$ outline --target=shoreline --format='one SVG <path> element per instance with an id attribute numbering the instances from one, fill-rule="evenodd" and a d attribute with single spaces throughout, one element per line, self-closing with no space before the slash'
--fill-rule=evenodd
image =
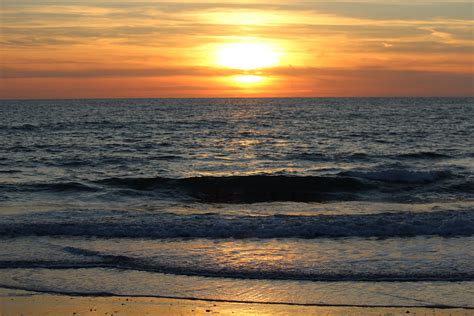
<path id="1" fill-rule="evenodd" d="M 110 315 L 212 315 L 357 315 L 454 315 L 467 315 L 473 310 L 469 308 L 434 307 L 403 307 L 353 306 L 305 305 L 274 303 L 234 302 L 218 300 L 212 300 L 154 297 L 132 296 L 100 296 L 68 295 L 1 288 L 0 293 L 0 315 L 4 316 L 27 315 L 43 316 L 50 315 Z"/>

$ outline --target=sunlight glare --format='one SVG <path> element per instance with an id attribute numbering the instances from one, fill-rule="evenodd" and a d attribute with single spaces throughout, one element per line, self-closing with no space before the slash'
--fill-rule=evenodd
<path id="1" fill-rule="evenodd" d="M 229 44 L 225 44 L 219 47 L 217 51 L 217 63 L 222 66 L 233 69 L 248 70 L 263 68 L 276 65 L 279 61 L 279 54 L 271 45 L 262 43 L 233 43 Z"/>
<path id="2" fill-rule="evenodd" d="M 261 82 L 263 79 L 263 77 L 262 76 L 252 75 L 240 75 L 238 76 L 233 76 L 234 80 L 240 83 L 249 84 L 253 84 Z"/>

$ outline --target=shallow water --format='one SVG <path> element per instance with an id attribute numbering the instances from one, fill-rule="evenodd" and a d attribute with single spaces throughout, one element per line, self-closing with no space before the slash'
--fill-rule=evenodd
<path id="1" fill-rule="evenodd" d="M 1 101 L 0 113 L 0 282 L 3 286 L 55 292 L 191 297 L 211 299 L 288 302 L 306 304 L 355 304 L 357 298 L 365 305 L 421 306 L 432 305 L 472 306 L 474 271 L 471 267 L 474 260 L 474 185 L 473 98 L 350 98 L 346 99 L 175 99 L 141 100 L 19 101 Z M 167 287 L 150 287 L 150 280 L 177 279 Z M 104 278 L 103 291 L 93 282 L 82 282 L 81 278 Z M 246 290 L 260 293 L 258 297 L 246 294 Z M 323 295 L 322 288 L 332 290 Z"/>

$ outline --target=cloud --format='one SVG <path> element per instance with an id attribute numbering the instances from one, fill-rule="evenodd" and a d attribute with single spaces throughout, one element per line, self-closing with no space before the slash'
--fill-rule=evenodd
<path id="1" fill-rule="evenodd" d="M 338 69 L 311 68 L 280 68 L 273 71 L 274 75 L 291 76 L 294 78 L 304 78 L 304 83 L 299 86 L 301 88 L 306 86 L 309 91 L 313 91 L 313 95 L 343 96 L 474 96 L 474 78 L 470 72 L 459 73 L 435 71 L 398 70 L 382 68 Z"/>
<path id="2" fill-rule="evenodd" d="M 241 72 L 236 70 L 207 67 L 175 67 L 153 68 L 123 68 L 103 69 L 99 68 L 91 69 L 78 69 L 50 70 L 52 69 L 43 70 L 25 69 L 9 67 L 4 67 L 0 72 L 3 78 L 72 78 L 103 77 L 164 77 L 187 76 L 203 76 L 207 77 L 212 76 L 226 76 L 230 75 L 241 74 Z"/>
<path id="3" fill-rule="evenodd" d="M 180 77 L 194 77 L 198 81 L 240 74 L 239 71 L 214 68 L 213 56 L 217 45 L 226 42 L 252 40 L 270 42 L 283 51 L 282 64 L 298 66 L 261 70 L 268 76 L 296 82 L 292 90 L 306 93 L 347 94 L 343 89 L 357 95 L 356 87 L 361 91 L 376 93 L 371 87 L 381 85 L 386 93 L 415 93 L 414 87 L 418 87 L 419 91 L 433 94 L 451 88 L 453 92 L 465 93 L 472 82 L 472 55 L 474 48 L 472 33 L 472 3 L 451 1 L 394 0 L 387 2 L 372 0 L 350 1 L 289 1 L 277 0 L 271 2 L 238 0 L 218 3 L 214 0 L 183 1 L 53 0 L 2 0 L 2 29 L 0 33 L 0 44 L 3 49 L 1 79 L 22 82 L 42 82 L 58 80 L 109 81 L 134 78 L 147 81 L 157 78 L 168 81 L 161 86 L 201 87 L 193 79 L 186 83 Z M 292 92 L 275 86 L 274 93 Z M 226 91 L 221 82 L 218 91 Z"/>
<path id="4" fill-rule="evenodd" d="M 347 1 L 292 1 L 290 5 L 287 1 L 274 1 L 270 4 L 265 1 L 241 1 L 235 0 L 230 3 L 213 1 L 125 1 L 101 1 L 85 0 L 75 1 L 72 6 L 70 1 L 62 0 L 37 1 L 33 0 L 4 0 L 2 4 L 4 8 L 32 8 L 57 6 L 86 7 L 116 9 L 157 9 L 163 12 L 172 13 L 218 9 L 250 9 L 296 11 L 312 11 L 357 18 L 381 20 L 422 20 L 445 19 L 472 20 L 472 3 L 468 1 L 407 1 L 396 1 L 384 2 L 371 0 Z"/>
<path id="5" fill-rule="evenodd" d="M 428 96 L 473 96 L 473 77 L 468 73 L 452 73 L 432 71 L 415 71 L 393 70 L 381 68 L 336 69 L 320 68 L 297 68 L 285 67 L 272 69 L 267 72 L 270 77 L 270 81 L 274 80 L 279 89 L 271 86 L 252 92 L 259 96 Z M 230 72 L 221 73 L 212 69 L 182 70 L 182 74 L 199 76 L 192 80 L 175 81 L 172 77 L 165 76 L 171 69 L 155 69 L 147 72 L 135 71 L 126 72 L 123 68 L 119 76 L 112 76 L 116 73 L 106 73 L 106 77 L 94 77 L 94 73 L 82 74 L 85 76 L 75 76 L 74 72 L 56 73 L 59 77 L 41 77 L 35 78 L 19 77 L 6 79 L 0 87 L 0 94 L 5 98 L 39 98 L 98 97 L 179 97 L 199 96 L 206 97 L 243 96 L 250 92 L 238 87 L 212 84 L 208 74 L 221 75 L 230 75 Z M 126 75 L 133 76 L 139 75 L 144 77 L 135 77 L 133 81 Z M 35 75 L 54 75 L 51 73 L 38 73 Z M 284 85 L 291 81 L 291 90 Z M 176 73 L 176 69 L 172 69 L 171 74 Z M 164 77 L 155 78 L 156 74 Z"/>

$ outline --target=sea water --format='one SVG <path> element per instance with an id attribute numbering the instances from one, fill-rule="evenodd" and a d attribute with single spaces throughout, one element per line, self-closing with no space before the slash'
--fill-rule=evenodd
<path id="1" fill-rule="evenodd" d="M 163 99 L 0 101 L 0 287 L 45 292 L 84 295 L 121 295 L 189 298 L 230 301 L 367 306 L 474 306 L 474 98 L 298 98 L 294 99 Z"/>

